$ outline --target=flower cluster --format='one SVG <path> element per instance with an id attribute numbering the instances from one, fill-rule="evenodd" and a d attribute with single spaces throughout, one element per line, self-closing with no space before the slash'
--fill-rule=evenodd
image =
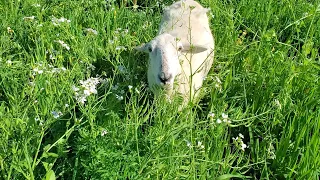
<path id="1" fill-rule="evenodd" d="M 117 51 L 125 51 L 128 49 L 124 46 L 119 45 L 120 44 L 120 40 L 118 40 L 122 37 L 126 37 L 128 35 L 129 31 L 128 29 L 124 29 L 118 28 L 114 31 L 113 38 L 114 39 L 109 39 L 109 43 L 112 44 L 118 45 L 115 47 L 116 52 Z"/>
<path id="2" fill-rule="evenodd" d="M 40 74 L 47 73 L 51 73 L 51 74 L 55 73 L 59 73 L 63 71 L 64 71 L 68 70 L 64 67 L 57 68 L 52 65 L 48 64 L 50 65 L 46 66 L 41 63 L 36 63 L 34 67 L 32 69 L 33 74 L 32 75 L 34 76 Z"/>
<path id="3" fill-rule="evenodd" d="M 124 37 L 125 36 L 129 33 L 129 30 L 128 29 L 124 29 L 122 30 L 121 28 L 117 28 L 114 32 L 116 34 L 120 34 Z"/>
<path id="4" fill-rule="evenodd" d="M 197 149 L 202 151 L 203 153 L 205 148 L 205 147 L 201 141 L 197 141 L 197 142 L 196 146 L 193 146 L 191 142 L 187 140 L 185 140 L 186 142 L 187 147 L 191 149 L 193 147 L 197 148 Z"/>
<path id="5" fill-rule="evenodd" d="M 118 46 L 114 49 L 118 51 L 121 50 L 125 50 L 123 51 L 127 50 L 126 47 L 122 46 Z"/>
<path id="6" fill-rule="evenodd" d="M 92 94 L 97 94 L 96 85 L 98 85 L 100 83 L 100 79 L 98 78 L 90 78 L 84 81 L 82 80 L 80 80 L 81 87 L 79 88 L 74 86 L 72 87 L 74 92 L 75 92 L 75 99 L 76 99 L 78 103 L 84 104 L 86 102 L 86 98 Z"/>
<path id="7" fill-rule="evenodd" d="M 239 134 L 235 139 L 234 137 L 232 138 L 234 143 L 236 146 L 237 147 L 243 151 L 245 151 L 246 147 L 247 149 L 248 147 L 243 141 L 244 137 L 240 132 Z"/>
<path id="8" fill-rule="evenodd" d="M 222 115 L 222 120 L 219 118 L 216 119 L 216 123 L 219 124 L 223 123 L 222 122 L 227 124 L 231 124 L 231 120 L 229 118 L 227 114 L 223 113 L 222 113 L 221 117 Z M 208 116 L 212 121 L 214 119 L 215 115 L 213 112 L 210 112 L 209 111 Z"/>
<path id="9" fill-rule="evenodd" d="M 104 135 L 108 134 L 108 131 L 104 129 L 101 131 L 101 136 L 106 136 Z"/>
<path id="10" fill-rule="evenodd" d="M 86 28 L 84 31 L 88 34 L 98 35 L 98 32 L 95 30 L 91 28 Z"/>
<path id="11" fill-rule="evenodd" d="M 201 141 L 198 141 L 197 143 L 197 147 L 200 149 L 204 149 L 205 148 Z"/>
<path id="12" fill-rule="evenodd" d="M 72 21 L 70 20 L 69 20 L 63 17 L 59 18 L 59 19 L 55 17 L 52 17 L 52 22 L 54 26 L 58 26 L 63 23 L 69 23 Z"/>
<path id="13" fill-rule="evenodd" d="M 62 46 L 62 47 L 68 50 L 70 50 L 70 49 L 69 45 L 64 42 L 65 41 L 59 40 L 54 41 L 58 43 Z"/>

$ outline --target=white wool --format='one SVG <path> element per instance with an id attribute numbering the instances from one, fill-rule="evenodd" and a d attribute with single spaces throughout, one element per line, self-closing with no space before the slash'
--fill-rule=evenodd
<path id="1" fill-rule="evenodd" d="M 214 49 L 214 39 L 211 32 L 207 15 L 208 9 L 204 8 L 198 3 L 193 0 L 181 0 L 173 4 L 165 9 L 160 26 L 158 36 L 148 43 L 136 48 L 137 50 L 144 51 L 149 53 L 148 80 L 150 88 L 156 95 L 158 87 L 163 87 L 169 96 L 173 92 L 181 94 L 184 98 L 186 102 L 196 97 L 205 77 L 206 77 L 213 63 Z"/>

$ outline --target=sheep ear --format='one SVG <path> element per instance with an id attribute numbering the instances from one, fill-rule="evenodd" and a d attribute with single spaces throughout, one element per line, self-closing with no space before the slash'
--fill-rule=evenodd
<path id="1" fill-rule="evenodd" d="M 148 44 L 142 43 L 144 44 L 139 45 L 141 46 L 134 47 L 135 50 L 143 52 L 148 52 Z"/>
<path id="2" fill-rule="evenodd" d="M 194 53 L 194 54 L 203 52 L 209 49 L 208 48 L 208 47 L 200 45 L 195 45 L 185 44 L 184 46 L 183 44 L 183 48 L 182 52 L 186 52 L 190 53 L 190 52 Z"/>

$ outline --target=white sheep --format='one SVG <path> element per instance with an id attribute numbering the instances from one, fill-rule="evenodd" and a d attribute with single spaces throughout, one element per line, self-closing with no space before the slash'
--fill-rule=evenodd
<path id="1" fill-rule="evenodd" d="M 200 4 L 193 0 L 181 0 L 173 4 L 165 9 L 160 26 L 158 35 L 151 41 L 136 48 L 137 50 L 147 52 L 149 53 L 148 78 L 149 86 L 154 93 L 157 94 L 159 89 L 163 89 L 167 95 L 171 96 L 173 94 L 178 93 L 183 96 L 185 103 L 197 97 L 199 90 L 202 86 L 203 80 L 207 75 L 213 63 L 214 51 L 214 39 L 211 32 L 207 15 L 208 9 L 202 7 Z"/>

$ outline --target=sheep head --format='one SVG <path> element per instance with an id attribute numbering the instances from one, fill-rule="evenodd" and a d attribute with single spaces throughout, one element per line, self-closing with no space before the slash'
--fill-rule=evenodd
<path id="1" fill-rule="evenodd" d="M 189 44 L 184 44 L 177 38 L 167 33 L 159 35 L 149 42 L 140 46 L 135 48 L 136 50 L 144 52 L 149 53 L 148 74 L 148 81 L 150 89 L 157 95 L 159 89 L 164 89 L 166 94 L 170 95 L 173 89 L 174 81 L 177 76 L 182 73 L 181 70 L 181 66 L 179 62 L 179 56 L 186 52 L 198 53 L 207 50 L 207 48 L 203 46 L 194 46 L 193 45 L 191 49 Z"/>

